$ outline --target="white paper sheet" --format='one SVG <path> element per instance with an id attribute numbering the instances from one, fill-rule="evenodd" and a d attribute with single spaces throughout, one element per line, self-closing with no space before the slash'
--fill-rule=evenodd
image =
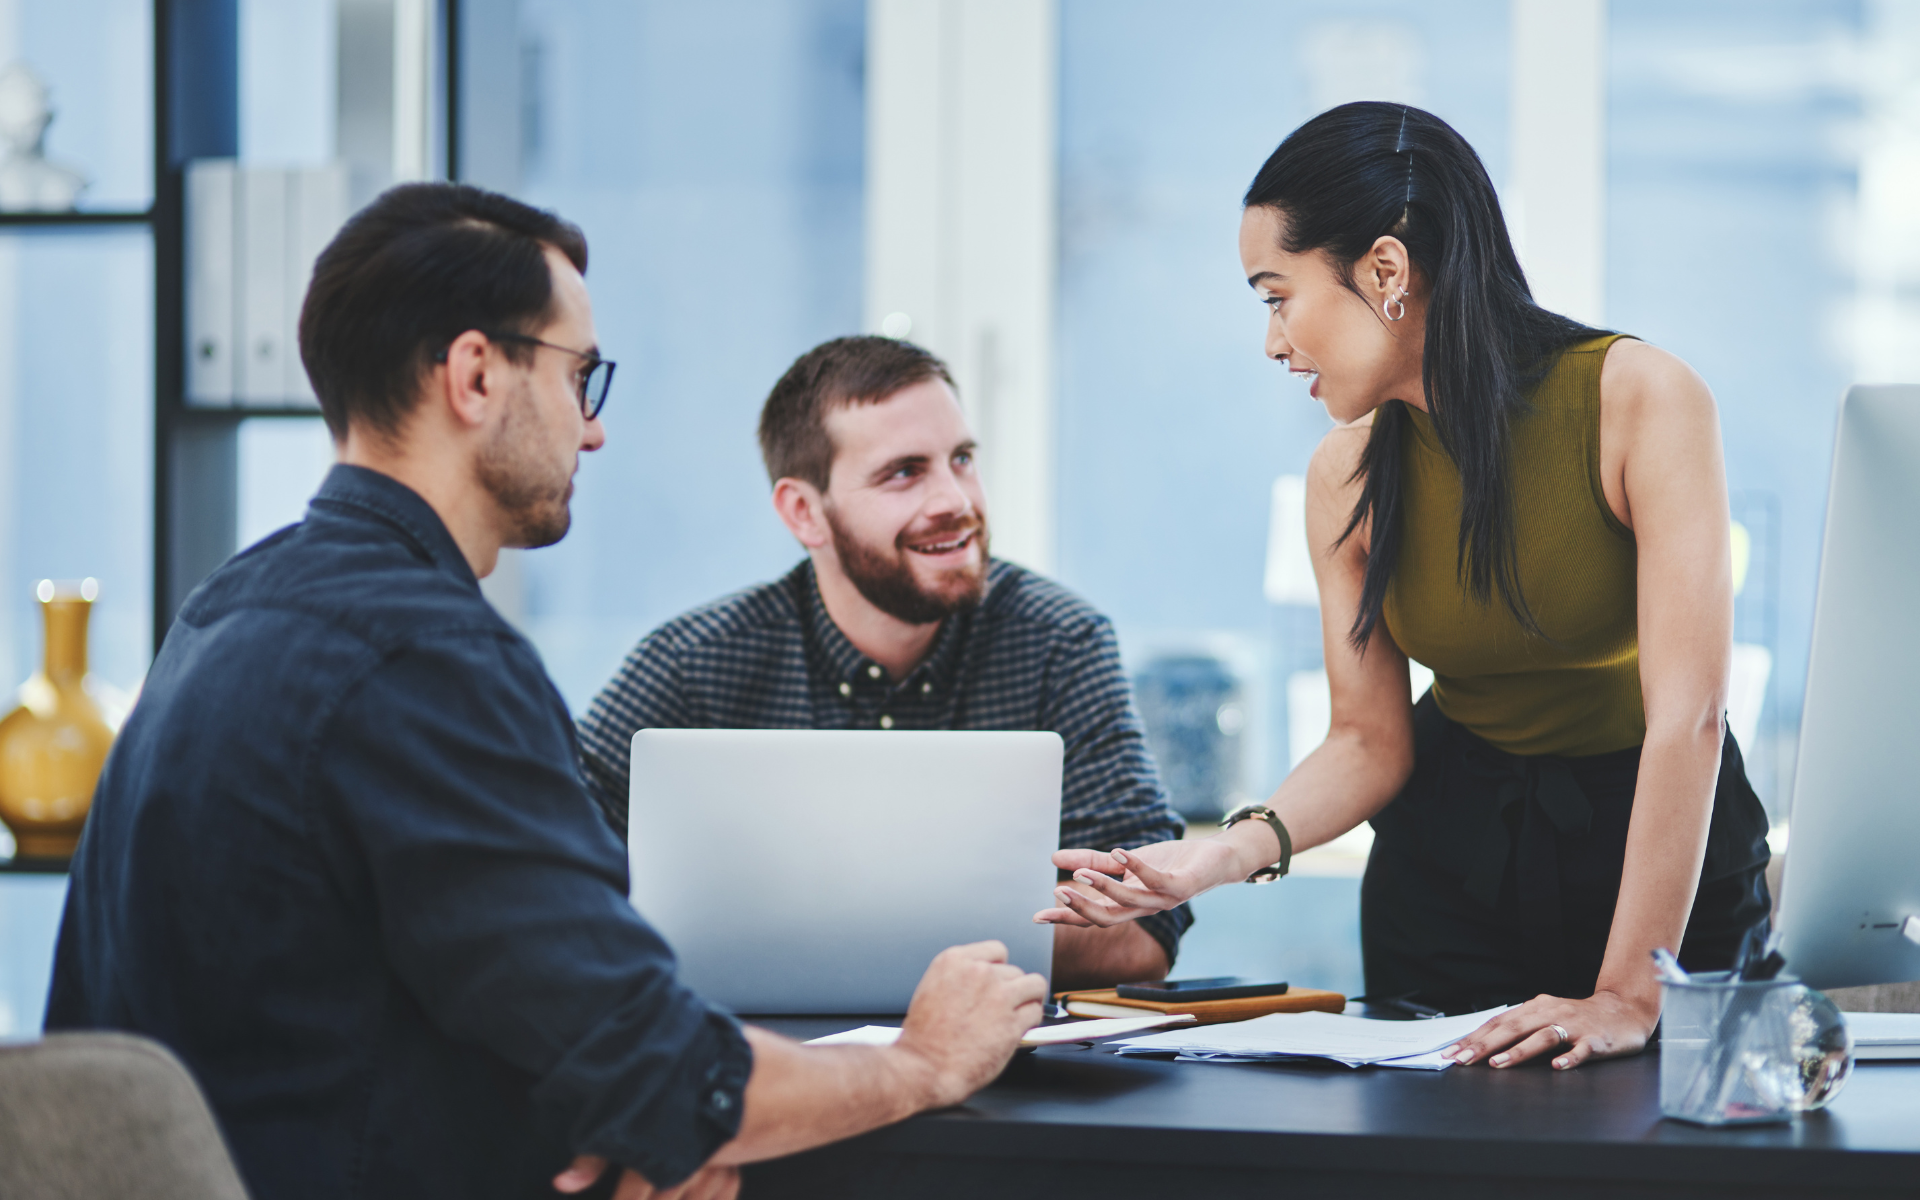
<path id="1" fill-rule="evenodd" d="M 1114 1019 L 1077 1021 L 1035 1027 L 1022 1037 L 1020 1046 L 1035 1046 L 1094 1041 L 1193 1021 L 1192 1014 L 1149 1014 Z M 807 1041 L 807 1045 L 892 1045 L 900 1035 L 900 1028 L 869 1025 Z"/>
<path id="2" fill-rule="evenodd" d="M 1443 1058 L 1437 1052 L 1365 1063 L 1306 1055 L 1273 1055 L 1256 1057 L 1212 1054 L 1176 1055 L 1173 1061 L 1237 1064 L 1266 1064 L 1314 1060 L 1339 1062 L 1354 1069 L 1364 1066 L 1370 1066 L 1440 1071 L 1455 1065 L 1452 1060 Z"/>
<path id="3" fill-rule="evenodd" d="M 869 1025 L 808 1040 L 805 1045 L 892 1045 L 899 1039 L 901 1028 Z"/>
<path id="4" fill-rule="evenodd" d="M 1220 1059 L 1265 1061 L 1293 1057 L 1325 1058 L 1350 1065 L 1399 1065 L 1441 1070 L 1445 1064 L 1435 1054 L 1466 1036 L 1504 1009 L 1496 1008 L 1465 1016 L 1411 1021 L 1387 1021 L 1318 1012 L 1279 1013 L 1241 1022 L 1170 1031 L 1127 1040 L 1116 1045 L 1122 1054 L 1163 1054 Z"/>
<path id="5" fill-rule="evenodd" d="M 1139 1033 L 1147 1030 L 1191 1023 L 1194 1019 L 1191 1014 L 1149 1014 L 1120 1018 L 1073 1021 L 1035 1027 L 1022 1037 L 1020 1044 L 1024 1046 L 1063 1044 L 1100 1040 L 1106 1038 Z"/>

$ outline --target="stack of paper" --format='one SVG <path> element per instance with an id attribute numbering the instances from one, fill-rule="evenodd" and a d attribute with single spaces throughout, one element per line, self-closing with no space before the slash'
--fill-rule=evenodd
<path id="1" fill-rule="evenodd" d="M 1505 1008 L 1495 1008 L 1469 1015 L 1425 1020 L 1387 1021 L 1319 1012 L 1279 1013 L 1242 1022 L 1176 1030 L 1130 1039 L 1115 1044 L 1121 1054 L 1174 1054 L 1180 1061 L 1269 1062 L 1303 1058 L 1325 1058 L 1352 1067 L 1367 1065 L 1440 1070 L 1453 1064 L 1437 1053 L 1464 1038 Z"/>

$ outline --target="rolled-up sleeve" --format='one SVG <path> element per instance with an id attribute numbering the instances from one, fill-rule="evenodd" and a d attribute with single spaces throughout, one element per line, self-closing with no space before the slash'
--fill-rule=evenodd
<path id="1" fill-rule="evenodd" d="M 1078 636 L 1063 642 L 1051 670 L 1042 727 L 1055 729 L 1064 741 L 1061 847 L 1111 850 L 1182 838 L 1186 826 L 1170 806 L 1146 741 L 1122 667 L 1113 627 L 1104 617 L 1090 620 Z M 1141 918 L 1140 925 L 1162 946 L 1170 964 L 1176 959 L 1181 936 L 1194 920 L 1189 907 L 1185 905 Z"/>
<path id="2" fill-rule="evenodd" d="M 478 634 L 423 640 L 389 656 L 349 694 L 329 721 L 316 766 L 322 812 L 338 839 L 334 862 L 374 899 L 379 937 L 391 968 L 436 1025 L 452 1039 L 475 1042 L 534 1079 L 534 1104 L 568 1135 L 573 1153 L 595 1154 L 636 1170 L 659 1188 L 684 1180 L 737 1132 L 752 1054 L 736 1021 L 680 984 L 671 950 L 629 904 L 625 852 L 580 784 L 571 721 L 528 647 L 505 637 Z"/>

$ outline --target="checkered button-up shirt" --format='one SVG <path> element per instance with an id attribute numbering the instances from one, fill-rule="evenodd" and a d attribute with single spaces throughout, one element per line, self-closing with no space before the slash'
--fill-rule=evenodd
<path id="1" fill-rule="evenodd" d="M 626 828 L 631 738 L 641 728 L 1052 730 L 1064 743 L 1061 842 L 1062 847 L 1126 848 L 1181 837 L 1184 825 L 1169 806 L 1125 680 L 1111 623 L 1061 585 L 1012 564 L 994 561 L 983 603 L 946 619 L 928 656 L 904 680 L 896 680 L 853 646 L 826 613 L 810 562 L 803 562 L 781 580 L 734 594 L 675 618 L 644 639 L 593 702 L 580 727 L 585 782 L 617 829 Z M 1141 919 L 1172 960 L 1191 915 L 1185 907 Z"/>

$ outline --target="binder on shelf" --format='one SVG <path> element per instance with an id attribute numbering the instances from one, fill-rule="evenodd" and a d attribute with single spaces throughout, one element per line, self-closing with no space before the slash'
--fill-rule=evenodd
<path id="1" fill-rule="evenodd" d="M 294 172 L 289 223 L 287 280 L 290 286 L 284 337 L 286 368 L 282 393 L 289 403 L 317 408 L 317 400 L 299 355 L 297 327 L 301 305 L 312 277 L 315 260 L 349 216 L 349 177 L 343 164 Z"/>
<path id="2" fill-rule="evenodd" d="M 186 392 L 188 403 L 205 406 L 318 407 L 298 354 L 297 321 L 315 259 L 348 217 L 349 181 L 344 164 L 297 170 L 238 166 L 233 160 L 200 160 L 187 169 Z"/>
<path id="3" fill-rule="evenodd" d="M 190 163 L 185 177 L 186 395 L 190 404 L 231 406 L 235 392 L 235 274 L 234 249 L 236 169 L 232 160 L 204 160 Z"/>
<path id="4" fill-rule="evenodd" d="M 238 398 L 243 405 L 273 405 L 285 400 L 287 343 L 288 180 L 286 171 L 249 169 L 242 171 L 239 181 L 240 236 L 239 269 L 240 290 Z"/>

